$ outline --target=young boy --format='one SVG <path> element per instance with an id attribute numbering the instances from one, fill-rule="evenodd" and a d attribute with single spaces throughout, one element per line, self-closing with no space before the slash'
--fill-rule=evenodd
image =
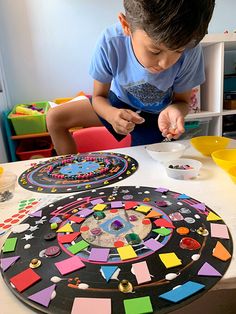
<path id="1" fill-rule="evenodd" d="M 148 144 L 162 141 L 164 137 L 177 139 L 184 131 L 184 118 L 187 113 L 192 88 L 203 83 L 205 78 L 202 52 L 199 43 L 207 32 L 208 25 L 212 15 L 215 4 L 215 0 L 124 0 L 125 14 L 119 13 L 119 23 L 112 26 L 105 30 L 98 42 L 91 62 L 90 73 L 94 80 L 94 88 L 92 102 L 92 107 L 89 101 L 76 101 L 51 109 L 47 116 L 47 126 L 58 154 L 65 154 L 76 153 L 76 146 L 69 132 L 69 128 L 80 126 L 87 127 L 104 125 L 119 141 L 130 132 L 132 137 L 132 145 Z"/>

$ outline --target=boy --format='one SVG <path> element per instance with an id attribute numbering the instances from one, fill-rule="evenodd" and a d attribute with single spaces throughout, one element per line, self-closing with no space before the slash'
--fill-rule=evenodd
<path id="1" fill-rule="evenodd" d="M 199 43 L 206 33 L 214 8 L 215 0 L 124 0 L 125 14 L 119 13 L 119 23 L 108 28 L 102 35 L 97 45 L 91 64 L 90 73 L 94 80 L 92 107 L 88 101 L 73 102 L 51 109 L 47 116 L 47 126 L 58 154 L 65 154 L 76 153 L 76 146 L 68 130 L 72 127 L 79 126 L 88 127 L 105 125 L 110 132 L 119 140 L 131 132 L 132 145 L 148 144 L 162 141 L 164 137 L 177 139 L 184 131 L 184 118 L 187 113 L 192 88 L 203 83 L 205 78 L 202 52 Z"/>

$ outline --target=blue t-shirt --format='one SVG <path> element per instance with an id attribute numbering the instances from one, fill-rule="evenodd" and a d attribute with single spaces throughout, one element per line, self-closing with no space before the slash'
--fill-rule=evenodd
<path id="1" fill-rule="evenodd" d="M 202 50 L 200 44 L 191 49 L 186 49 L 176 63 L 166 70 L 154 74 L 149 72 L 139 63 L 134 54 L 130 37 L 124 34 L 120 22 L 106 29 L 103 33 L 98 42 L 92 58 L 89 73 L 94 79 L 103 83 L 111 83 L 111 89 L 119 99 L 137 110 L 153 113 L 158 113 L 171 103 L 173 92 L 180 93 L 190 90 L 194 87 L 203 83 L 205 79 Z"/>

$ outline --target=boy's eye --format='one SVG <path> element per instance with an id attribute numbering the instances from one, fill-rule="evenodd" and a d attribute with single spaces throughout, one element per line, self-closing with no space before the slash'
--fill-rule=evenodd
<path id="1" fill-rule="evenodd" d="M 162 51 L 150 51 L 152 55 L 159 55 L 161 52 Z"/>

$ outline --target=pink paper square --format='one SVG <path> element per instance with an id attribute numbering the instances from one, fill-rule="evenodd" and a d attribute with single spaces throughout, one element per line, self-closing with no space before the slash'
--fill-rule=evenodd
<path id="1" fill-rule="evenodd" d="M 90 314 L 94 313 L 99 314 L 111 314 L 111 299 L 93 298 L 75 298 L 74 301 L 72 309 L 71 314 Z"/>
<path id="2" fill-rule="evenodd" d="M 78 256 L 74 256 L 56 263 L 55 264 L 59 271 L 62 275 L 65 275 L 69 273 L 79 269 L 85 267 L 85 265 L 80 259 Z"/>
<path id="3" fill-rule="evenodd" d="M 210 224 L 211 228 L 211 237 L 219 238 L 224 239 L 229 239 L 229 235 L 228 231 L 227 226 L 223 224 L 212 223 Z"/>
<path id="4" fill-rule="evenodd" d="M 148 267 L 146 261 L 142 261 L 144 262 L 140 262 L 133 264 L 132 263 L 132 268 L 136 277 L 138 285 L 139 284 L 147 282 L 150 282 L 151 280 L 151 275 L 150 275 Z"/>

